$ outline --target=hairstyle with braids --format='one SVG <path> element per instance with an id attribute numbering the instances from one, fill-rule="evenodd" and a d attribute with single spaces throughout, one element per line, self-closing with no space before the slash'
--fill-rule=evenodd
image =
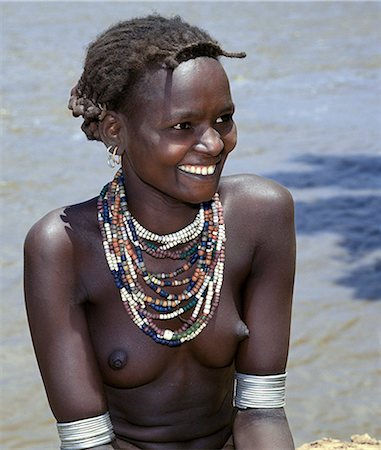
<path id="1" fill-rule="evenodd" d="M 165 18 L 159 15 L 150 15 L 145 17 L 132 19 L 118 23 L 104 32 L 89 46 L 82 75 L 78 82 L 71 91 L 70 101 L 68 106 L 74 117 L 82 116 L 84 120 L 82 129 L 89 140 L 101 140 L 98 128 L 99 122 L 105 117 L 107 110 L 117 111 L 126 105 L 129 92 L 132 87 L 152 64 L 171 69 L 176 68 L 181 62 L 201 56 L 211 57 L 216 59 L 220 56 L 241 58 L 246 57 L 245 53 L 233 53 L 224 51 L 217 41 L 213 40 L 208 33 L 183 21 L 178 15 L 172 18 Z"/>

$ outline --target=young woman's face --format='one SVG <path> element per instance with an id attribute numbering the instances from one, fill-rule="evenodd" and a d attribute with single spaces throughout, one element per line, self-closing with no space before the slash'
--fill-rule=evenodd
<path id="1" fill-rule="evenodd" d="M 133 102 L 135 106 L 128 116 L 124 116 L 125 144 L 125 154 L 123 158 L 123 167 L 127 175 L 133 171 L 142 188 L 150 190 L 155 189 L 166 196 L 188 203 L 198 203 L 209 200 L 217 190 L 221 172 L 227 156 L 235 147 L 237 138 L 236 127 L 232 117 L 234 109 L 227 77 L 220 63 L 212 58 L 202 57 L 182 62 L 175 70 L 160 69 L 148 74 L 144 81 L 140 83 Z"/>

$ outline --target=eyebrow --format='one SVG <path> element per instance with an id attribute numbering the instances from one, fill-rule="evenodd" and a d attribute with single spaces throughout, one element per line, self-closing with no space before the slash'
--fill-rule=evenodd
<path id="1" fill-rule="evenodd" d="M 178 121 L 176 122 L 187 121 L 197 119 L 204 114 L 204 110 L 184 109 L 176 109 L 173 113 L 169 112 L 164 115 L 164 119 L 170 121 Z M 223 115 L 229 113 L 233 113 L 235 109 L 235 105 L 231 102 L 231 103 L 227 104 L 218 112 L 217 116 Z"/>

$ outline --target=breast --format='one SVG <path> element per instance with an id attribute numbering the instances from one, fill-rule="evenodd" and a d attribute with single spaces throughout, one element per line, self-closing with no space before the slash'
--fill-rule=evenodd
<path id="1" fill-rule="evenodd" d="M 241 319 L 233 301 L 223 301 L 219 306 L 212 320 L 199 336 L 195 340 L 190 343 L 190 349 L 195 358 L 204 366 L 214 368 L 220 368 L 229 366 L 233 363 L 240 342 L 249 336 L 249 330 L 247 326 Z"/>
<path id="2" fill-rule="evenodd" d="M 208 368 L 224 368 L 230 366 L 234 361 L 239 343 L 248 336 L 249 330 L 240 317 L 231 290 L 225 288 L 229 285 L 226 283 L 221 296 L 220 303 L 212 319 L 203 331 L 193 340 L 175 348 L 155 343 L 152 339 L 148 337 L 133 323 L 123 306 L 117 290 L 111 295 L 112 289 L 108 290 L 108 300 L 103 294 L 101 300 L 87 311 L 89 329 L 93 345 L 104 382 L 109 385 L 121 388 L 132 388 L 154 382 L 162 376 L 170 366 L 176 364 L 178 354 L 183 355 L 195 364 Z"/>

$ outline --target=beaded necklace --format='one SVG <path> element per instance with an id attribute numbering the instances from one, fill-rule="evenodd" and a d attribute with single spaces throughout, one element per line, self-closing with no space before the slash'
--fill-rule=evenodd
<path id="1" fill-rule="evenodd" d="M 222 208 L 217 192 L 212 200 L 201 204 L 198 214 L 192 223 L 179 231 L 165 235 L 159 235 L 146 230 L 131 214 L 128 208 L 122 169 L 120 169 L 112 181 L 104 186 L 98 200 L 98 218 L 106 259 L 120 293 L 123 304 L 132 321 L 146 334 L 158 343 L 170 346 L 178 346 L 195 338 L 208 324 L 218 306 L 223 278 L 225 255 L 225 227 Z M 155 273 L 148 270 L 144 261 L 144 252 L 156 258 L 169 258 L 185 262 L 171 273 Z M 181 323 L 177 329 L 161 328 L 155 323 L 178 318 Z M 194 267 L 193 276 L 179 279 L 179 275 Z M 170 288 L 183 286 L 182 293 L 175 293 Z M 152 295 L 145 294 L 142 283 L 146 286 L 146 290 Z M 174 247 L 186 244 L 181 250 Z M 181 317 L 189 311 L 188 318 Z"/>

